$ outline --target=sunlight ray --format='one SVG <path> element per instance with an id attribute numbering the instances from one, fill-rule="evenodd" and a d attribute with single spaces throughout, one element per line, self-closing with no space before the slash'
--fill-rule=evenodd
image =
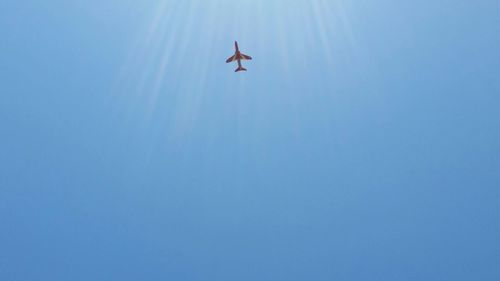
<path id="1" fill-rule="evenodd" d="M 206 88 L 213 84 L 215 69 L 226 67 L 223 62 L 227 53 L 221 54 L 222 58 L 213 55 L 221 53 L 220 46 L 226 41 L 227 50 L 231 50 L 232 40 L 240 40 L 256 59 L 252 63 L 255 71 L 266 71 L 263 67 L 267 67 L 269 71 L 282 73 L 283 87 L 293 87 L 295 79 L 319 62 L 332 65 L 334 60 L 335 35 L 342 31 L 349 35 L 349 40 L 355 46 L 353 32 L 349 24 L 349 18 L 340 0 L 331 1 L 319 0 L 290 2 L 282 0 L 269 1 L 261 0 L 247 0 L 231 1 L 225 0 L 198 1 L 158 0 L 150 20 L 132 59 L 124 69 L 130 73 L 125 74 L 124 85 L 131 85 L 137 95 L 138 104 L 144 104 L 147 109 L 144 113 L 146 120 L 151 120 L 158 110 L 169 108 L 170 126 L 179 135 L 187 134 L 194 125 L 202 108 Z M 302 98 L 297 92 L 292 91 L 284 101 L 289 107 L 297 108 Z M 242 76 L 235 81 L 240 81 L 236 91 L 231 90 L 237 94 L 246 90 L 242 83 Z M 180 74 L 190 77 L 189 81 L 175 79 Z M 333 25 L 339 22 L 343 23 L 341 27 Z M 193 46 L 199 46 L 193 54 Z"/>

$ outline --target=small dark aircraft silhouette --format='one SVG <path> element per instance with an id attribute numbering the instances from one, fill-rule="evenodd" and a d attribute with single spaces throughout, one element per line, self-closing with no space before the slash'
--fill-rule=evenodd
<path id="1" fill-rule="evenodd" d="M 236 50 L 234 55 L 226 60 L 226 63 L 228 63 L 232 62 L 236 60 L 238 63 L 238 68 L 234 71 L 236 72 L 243 71 L 247 71 L 247 69 L 243 68 L 241 62 L 243 60 L 252 60 L 252 57 L 249 56 L 241 53 L 239 50 L 238 44 L 235 40 L 235 48 Z"/>

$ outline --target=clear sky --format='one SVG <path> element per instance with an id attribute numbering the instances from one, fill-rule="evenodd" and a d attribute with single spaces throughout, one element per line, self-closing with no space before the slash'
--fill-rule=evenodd
<path id="1" fill-rule="evenodd" d="M 500 269 L 500 1 L 302 0 L 106 0 L 1 0 L 0 5 L 0 281 L 97 281 L 102 280 L 243 281 L 270 280 L 359 281 L 444 280 L 499 281 Z M 255 59 L 244 63 L 248 73 L 233 73 L 237 65 L 224 62 L 234 52 L 233 41 L 238 40 L 242 51 Z"/>

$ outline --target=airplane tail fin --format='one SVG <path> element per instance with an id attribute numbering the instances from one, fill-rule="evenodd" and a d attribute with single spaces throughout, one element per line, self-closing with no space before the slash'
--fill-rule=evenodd
<path id="1" fill-rule="evenodd" d="M 241 66 L 239 67 L 235 70 L 235 72 L 246 71 L 248 70 L 246 69 Z"/>

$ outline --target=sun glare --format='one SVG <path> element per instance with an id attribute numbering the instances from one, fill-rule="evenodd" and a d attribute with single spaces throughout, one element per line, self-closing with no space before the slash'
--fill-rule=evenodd
<path id="1" fill-rule="evenodd" d="M 164 96 L 182 92 L 182 95 L 176 95 L 175 100 L 177 104 L 174 115 L 170 119 L 177 124 L 190 123 L 194 121 L 208 83 L 214 80 L 224 71 L 231 73 L 234 69 L 225 65 L 224 61 L 234 52 L 233 45 L 234 40 L 239 40 L 242 44 L 241 48 L 254 58 L 246 75 L 252 74 L 267 62 L 266 67 L 273 67 L 285 76 L 291 73 L 292 65 L 306 65 L 312 55 L 320 56 L 325 63 L 333 63 L 334 59 L 335 41 L 338 33 L 347 33 L 352 41 L 353 36 L 349 26 L 349 19 L 341 0 L 299 0 L 295 1 L 275 0 L 225 0 L 201 1 L 158 0 L 145 25 L 144 31 L 137 37 L 137 42 L 124 66 L 120 80 L 120 86 L 135 95 L 138 103 L 146 103 L 148 108 L 147 115 L 152 116 L 157 109 L 159 100 Z M 224 80 L 219 79 L 217 88 L 225 89 Z M 186 78 L 181 80 L 176 77 Z"/>

